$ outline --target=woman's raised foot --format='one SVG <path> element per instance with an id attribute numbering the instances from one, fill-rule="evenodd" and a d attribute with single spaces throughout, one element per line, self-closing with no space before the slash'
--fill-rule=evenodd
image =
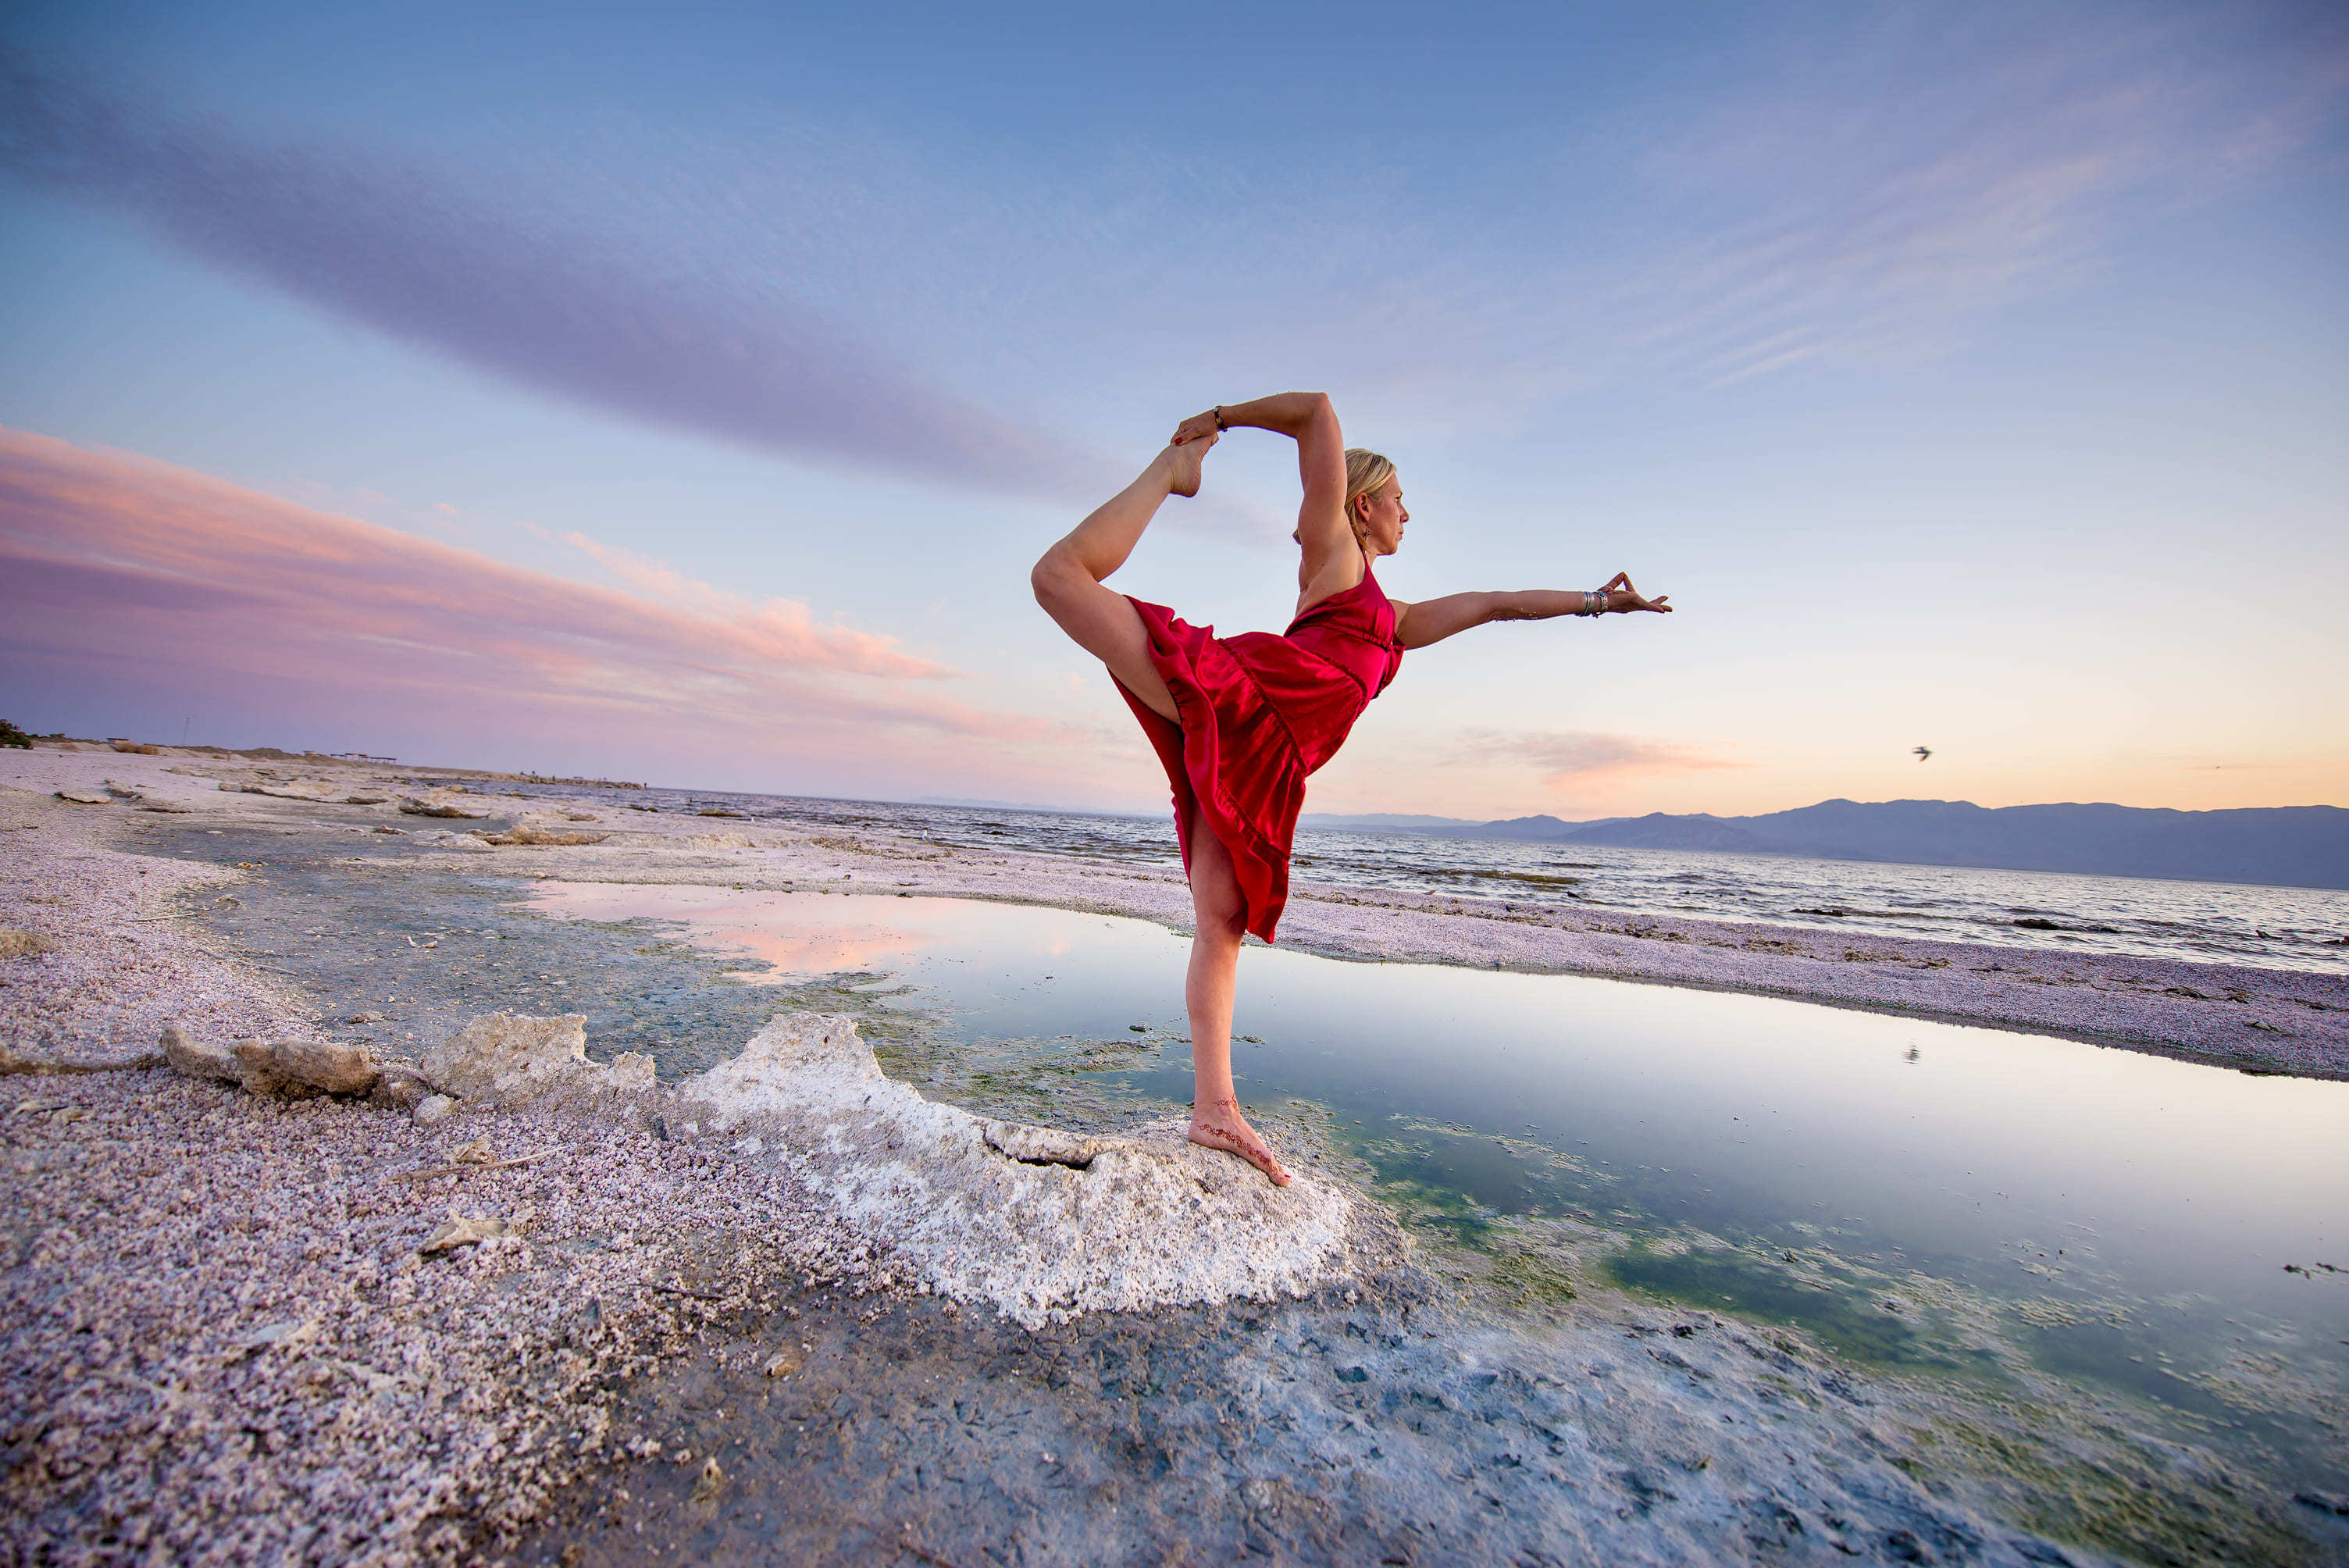
<path id="1" fill-rule="evenodd" d="M 1286 1187 L 1293 1178 L 1241 1114 L 1234 1101 L 1195 1106 L 1188 1132 L 1188 1140 L 1209 1149 L 1234 1153 L 1263 1171 L 1276 1186 Z"/>
<path id="2" fill-rule="evenodd" d="M 1167 465 L 1169 494 L 1188 498 L 1195 496 L 1201 487 L 1204 459 L 1208 449 L 1216 442 L 1217 436 L 1211 435 L 1178 445 L 1170 445 L 1161 453 L 1161 461 Z"/>

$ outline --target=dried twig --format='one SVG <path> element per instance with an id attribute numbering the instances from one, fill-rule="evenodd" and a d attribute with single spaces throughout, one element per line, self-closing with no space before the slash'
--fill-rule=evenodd
<path id="1" fill-rule="evenodd" d="M 560 1149 L 549 1149 L 534 1154 L 486 1163 L 455 1163 L 395 1175 L 394 1180 L 408 1182 L 415 1182 L 445 1175 L 492 1171 L 533 1163 L 558 1152 Z"/>
<path id="2" fill-rule="evenodd" d="M 638 1287 L 669 1294 L 673 1294 L 706 1301 L 721 1301 L 726 1298 L 721 1295 L 693 1290 L 683 1287 L 663 1284 L 651 1282 L 637 1282 Z"/>

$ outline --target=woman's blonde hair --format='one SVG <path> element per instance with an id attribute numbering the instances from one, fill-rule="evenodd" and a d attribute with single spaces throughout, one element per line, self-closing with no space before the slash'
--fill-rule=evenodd
<path id="1" fill-rule="evenodd" d="M 1373 493 L 1384 486 L 1397 472 L 1394 463 L 1385 456 L 1364 449 L 1350 449 L 1345 452 L 1346 489 L 1342 508 L 1350 527 L 1355 521 L 1354 502 L 1357 498 Z"/>

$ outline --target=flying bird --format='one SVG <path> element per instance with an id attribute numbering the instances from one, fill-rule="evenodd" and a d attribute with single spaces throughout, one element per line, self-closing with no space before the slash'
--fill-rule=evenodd
<path id="1" fill-rule="evenodd" d="M 1926 747 L 1920 746 L 1913 749 L 1915 754 L 1918 758 L 1920 763 L 1930 758 L 1932 754 L 1931 750 Z"/>

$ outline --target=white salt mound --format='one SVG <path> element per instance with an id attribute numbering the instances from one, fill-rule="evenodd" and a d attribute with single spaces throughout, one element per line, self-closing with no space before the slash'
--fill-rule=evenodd
<path id="1" fill-rule="evenodd" d="M 732 1060 L 665 1091 L 656 1085 L 649 1057 L 626 1053 L 605 1068 L 586 1059 L 582 1016 L 543 1018 L 502 1014 L 481 1018 L 424 1056 L 421 1074 L 441 1094 L 417 1106 L 419 1119 L 438 1119 L 452 1108 L 446 1096 L 471 1103 L 607 1114 L 627 1103 L 645 1112 L 664 1109 L 730 1141 L 738 1157 L 775 1160 L 891 1251 L 890 1264 L 958 1299 L 987 1302 L 1030 1328 L 1083 1312 L 1295 1295 L 1362 1276 L 1398 1259 L 1402 1238 L 1390 1219 L 1343 1184 L 1300 1171 L 1285 1190 L 1233 1157 L 1188 1144 L 1181 1121 L 1154 1122 L 1129 1137 L 1094 1137 L 999 1122 L 925 1099 L 911 1088 L 886 1078 L 849 1016 L 800 1014 L 777 1017 Z"/>
<path id="2" fill-rule="evenodd" d="M 679 1097 L 721 1133 L 766 1133 L 761 1142 L 811 1186 L 840 1203 L 853 1222 L 886 1241 L 937 1290 L 963 1300 L 985 1300 L 1030 1327 L 1082 1312 L 1298 1295 L 1362 1274 L 1393 1257 L 1400 1244 L 1392 1226 L 1343 1185 L 1300 1171 L 1285 1190 L 1234 1158 L 1187 1143 L 1182 1122 L 1152 1123 L 1131 1137 L 1095 1138 L 1002 1123 L 928 1100 L 885 1077 L 848 1016 L 795 1014 L 777 1018 L 734 1059 L 679 1086 Z"/>

